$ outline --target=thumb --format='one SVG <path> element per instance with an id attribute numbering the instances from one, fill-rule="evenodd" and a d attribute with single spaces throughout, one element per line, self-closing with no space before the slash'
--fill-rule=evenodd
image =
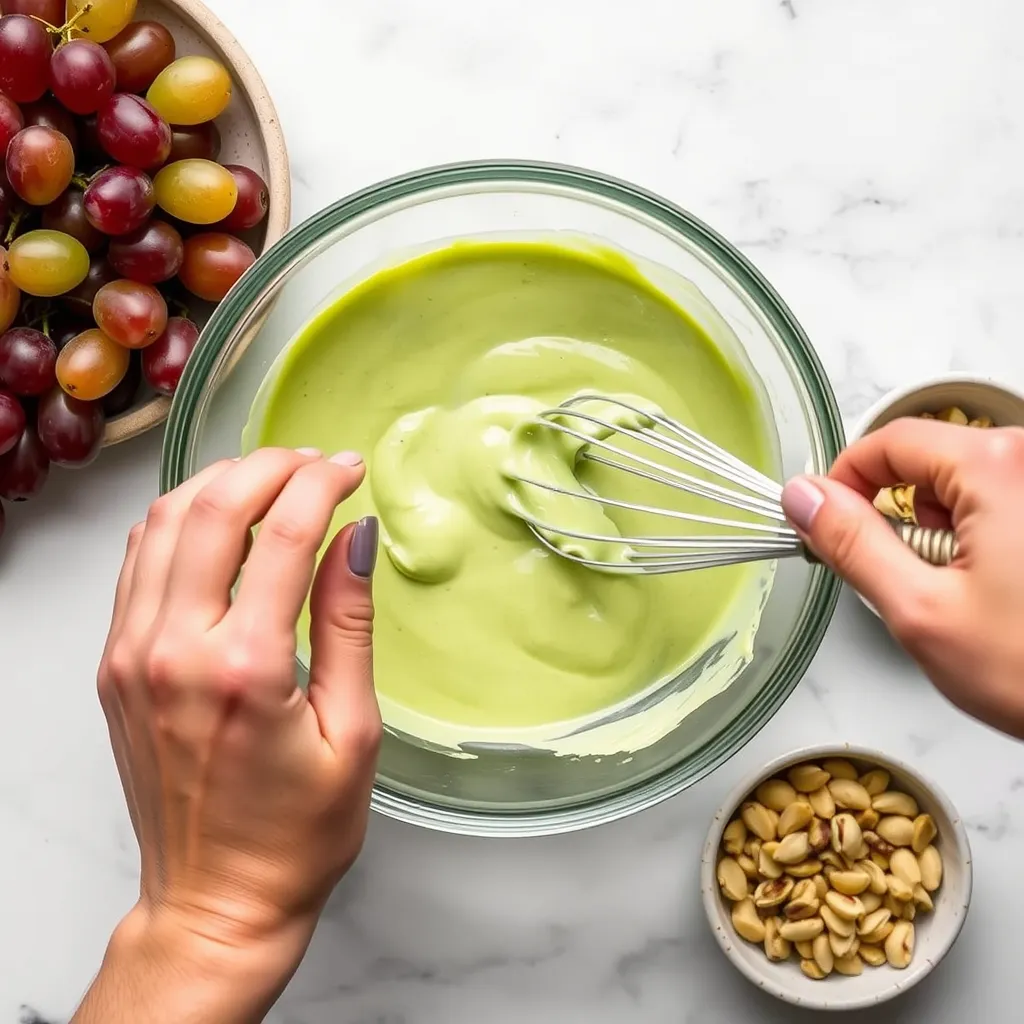
<path id="1" fill-rule="evenodd" d="M 374 752 L 379 741 L 380 717 L 373 684 L 372 649 L 373 606 L 371 582 L 377 554 L 379 527 L 376 517 L 367 517 L 343 529 L 330 544 L 317 569 L 310 598 L 311 625 L 310 629 L 311 655 L 308 697 L 319 721 L 322 735 L 336 752 L 372 746 Z"/>
<path id="2" fill-rule="evenodd" d="M 934 589 L 938 581 L 935 569 L 923 561 L 900 540 L 884 518 L 865 497 L 847 486 L 832 480 L 818 477 L 797 477 L 786 483 L 782 495 L 782 507 L 788 519 L 817 557 L 872 604 L 885 620 L 898 616 L 916 597 Z M 893 579 L 899 580 L 899 586 L 893 586 Z"/>

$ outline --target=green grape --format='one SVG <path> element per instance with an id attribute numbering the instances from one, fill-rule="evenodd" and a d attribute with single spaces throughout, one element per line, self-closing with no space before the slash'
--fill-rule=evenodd
<path id="1" fill-rule="evenodd" d="M 206 225 L 216 223 L 229 215 L 234 209 L 238 195 L 237 183 L 229 170 L 213 161 L 198 159 L 176 161 L 160 170 L 154 180 L 156 203 L 171 216 L 187 223 Z"/>
<path id="2" fill-rule="evenodd" d="M 232 82 L 229 72 L 222 64 L 205 56 L 187 56 L 176 60 L 160 72 L 146 94 L 147 101 L 168 124 L 190 126 L 213 120 L 225 110 L 231 98 Z"/>
<path id="3" fill-rule="evenodd" d="M 67 17 L 69 22 L 88 6 L 89 10 L 74 22 L 73 26 L 75 33 L 96 43 L 104 43 L 112 39 L 130 23 L 134 15 L 138 0 L 67 0 Z"/>
<path id="4" fill-rule="evenodd" d="M 62 232 L 44 229 L 39 229 L 24 234 L 12 242 L 5 258 L 6 269 L 13 284 L 25 294 L 42 297 L 55 297 L 75 289 L 89 273 L 89 255 L 84 246 L 76 239 Z"/>

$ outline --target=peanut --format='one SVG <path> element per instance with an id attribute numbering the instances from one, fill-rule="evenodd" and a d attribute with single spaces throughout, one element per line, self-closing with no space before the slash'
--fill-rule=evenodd
<path id="1" fill-rule="evenodd" d="M 862 830 L 869 830 L 875 828 L 880 820 L 880 816 L 874 808 L 869 808 L 856 814 L 855 818 Z"/>
<path id="2" fill-rule="evenodd" d="M 888 909 L 883 907 L 865 915 L 861 922 L 857 928 L 857 933 L 861 936 L 869 935 L 876 931 L 889 921 L 893 915 Z"/>
<path id="3" fill-rule="evenodd" d="M 802 959 L 813 959 L 813 944 L 811 941 L 795 942 L 794 947 L 798 956 Z"/>
<path id="4" fill-rule="evenodd" d="M 868 891 L 859 896 L 864 907 L 865 915 L 867 915 L 878 909 L 882 904 L 882 896 L 873 892 Z"/>
<path id="5" fill-rule="evenodd" d="M 830 934 L 845 937 L 856 935 L 856 925 L 853 919 L 845 919 L 836 914 L 826 903 L 821 908 L 820 914 Z"/>
<path id="6" fill-rule="evenodd" d="M 801 960 L 800 967 L 802 972 L 809 978 L 813 980 L 822 980 L 827 976 L 815 960 L 805 958 Z"/>
<path id="7" fill-rule="evenodd" d="M 771 855 L 762 846 L 758 861 L 758 868 L 760 875 L 767 879 L 777 879 L 781 877 L 784 872 L 783 867 L 776 862 Z"/>
<path id="8" fill-rule="evenodd" d="M 871 966 L 878 967 L 886 964 L 886 955 L 883 949 L 879 948 L 878 946 L 866 945 L 862 942 L 859 951 L 859 955 L 865 962 Z"/>
<path id="9" fill-rule="evenodd" d="M 798 800 L 792 803 L 781 812 L 778 824 L 778 834 L 780 838 L 784 838 L 807 827 L 815 816 L 813 810 L 807 801 Z"/>
<path id="10" fill-rule="evenodd" d="M 832 818 L 836 812 L 836 806 L 828 787 L 824 785 L 822 787 L 808 794 L 808 799 L 816 815 L 819 817 L 827 820 Z"/>
<path id="11" fill-rule="evenodd" d="M 774 811 L 757 802 L 746 802 L 741 809 L 741 819 L 748 829 L 764 842 L 774 840 L 776 836 L 778 817 Z"/>
<path id="12" fill-rule="evenodd" d="M 859 777 L 859 781 L 873 798 L 887 790 L 890 782 L 890 774 L 883 769 L 874 769 Z"/>
<path id="13" fill-rule="evenodd" d="M 832 972 L 834 965 L 834 955 L 830 946 L 828 936 L 824 933 L 819 935 L 813 940 L 812 949 L 812 957 L 824 975 L 828 975 Z"/>
<path id="14" fill-rule="evenodd" d="M 765 928 L 764 949 L 768 959 L 777 962 L 788 959 L 792 949 L 791 943 L 780 935 L 780 918 L 772 917 L 765 920 Z"/>
<path id="15" fill-rule="evenodd" d="M 845 957 L 837 958 L 834 965 L 837 973 L 847 976 L 859 976 L 863 971 L 863 963 L 857 953 L 854 953 Z"/>
<path id="16" fill-rule="evenodd" d="M 798 792 L 808 794 L 815 792 L 825 786 L 830 781 L 830 775 L 817 765 L 809 764 L 794 766 L 788 773 L 788 780 Z"/>
<path id="17" fill-rule="evenodd" d="M 785 922 L 779 926 L 779 934 L 786 940 L 791 942 L 812 940 L 824 932 L 824 921 L 819 917 L 812 917 L 807 919 Z"/>
<path id="18" fill-rule="evenodd" d="M 930 845 L 937 835 L 937 828 L 931 816 L 926 813 L 918 816 L 914 821 L 911 847 L 916 855 L 920 855 L 926 847 Z"/>
<path id="19" fill-rule="evenodd" d="M 831 780 L 828 784 L 828 788 L 837 807 L 860 811 L 866 810 L 872 806 L 872 798 L 867 791 L 856 779 L 840 778 Z"/>
<path id="20" fill-rule="evenodd" d="M 902 848 L 895 851 L 890 860 L 890 869 L 892 874 L 904 881 L 911 889 L 922 882 L 922 878 L 919 864 L 917 858 L 911 850 L 906 848 Z"/>
<path id="21" fill-rule="evenodd" d="M 751 943 L 763 943 L 765 939 L 765 925 L 755 907 L 752 899 L 749 897 L 734 904 L 732 909 L 731 916 L 733 927 L 740 936 Z"/>
<path id="22" fill-rule="evenodd" d="M 820 818 L 814 817 L 810 822 L 807 830 L 810 847 L 813 852 L 819 854 L 826 850 L 829 846 L 831 841 L 831 830 L 829 824 Z"/>
<path id="23" fill-rule="evenodd" d="M 722 845 L 726 853 L 732 856 L 737 857 L 743 853 L 748 836 L 747 827 L 741 819 L 735 819 L 728 824 L 723 833 Z"/>
<path id="24" fill-rule="evenodd" d="M 913 954 L 915 939 L 915 931 L 914 926 L 911 922 L 900 921 L 894 927 L 885 942 L 885 952 L 889 964 L 896 969 L 905 969 L 909 964 Z"/>
<path id="25" fill-rule="evenodd" d="M 852 763 L 845 759 L 837 758 L 823 760 L 822 767 L 824 771 L 828 772 L 832 779 L 856 781 L 858 778 L 858 773 Z"/>
<path id="26" fill-rule="evenodd" d="M 854 870 L 842 871 L 835 871 L 827 878 L 832 887 L 840 893 L 852 896 L 858 896 L 869 887 L 870 879 L 866 872 L 856 868 Z"/>
<path id="27" fill-rule="evenodd" d="M 825 901 L 829 908 L 839 917 L 854 921 L 864 913 L 863 905 L 857 897 L 844 894 L 836 891 L 832 891 L 827 894 Z"/>
<path id="28" fill-rule="evenodd" d="M 798 879 L 808 878 L 818 874 L 822 871 L 822 864 L 820 860 L 816 858 L 809 858 L 798 864 L 791 865 L 786 868 L 787 873 L 792 877 Z"/>
<path id="29" fill-rule="evenodd" d="M 872 860 L 868 859 L 859 861 L 857 866 L 869 876 L 869 886 L 872 893 L 880 896 L 885 894 L 888 890 L 885 875 L 885 871 Z"/>
<path id="30" fill-rule="evenodd" d="M 779 848 L 771 855 L 776 862 L 785 866 L 799 864 L 807 858 L 810 852 L 809 838 L 807 832 L 795 832 L 785 837 L 780 843 Z"/>
<path id="31" fill-rule="evenodd" d="M 745 899 L 749 894 L 749 883 L 746 875 L 737 861 L 730 857 L 725 857 L 718 863 L 717 877 L 720 888 L 727 899 L 734 902 Z"/>
<path id="32" fill-rule="evenodd" d="M 880 837 L 895 847 L 910 847 L 913 839 L 913 822 L 908 816 L 886 816 L 880 820 L 875 830 Z"/>
<path id="33" fill-rule="evenodd" d="M 897 901 L 901 903 L 909 902 L 913 897 L 913 886 L 909 884 L 900 877 L 890 874 L 886 879 L 889 894 Z"/>
<path id="34" fill-rule="evenodd" d="M 832 931 L 828 933 L 829 945 L 834 958 L 840 958 L 851 955 L 858 941 L 856 935 L 844 936 Z"/>
<path id="35" fill-rule="evenodd" d="M 759 876 L 758 868 L 756 862 L 750 857 L 745 854 L 742 854 L 736 858 L 738 863 L 746 876 L 751 880 L 758 880 Z"/>
<path id="36" fill-rule="evenodd" d="M 755 794 L 758 802 L 779 814 L 797 800 L 797 792 L 789 783 L 781 779 L 774 778 L 767 781 L 758 786 Z"/>
<path id="37" fill-rule="evenodd" d="M 913 897 L 916 904 L 924 911 L 931 912 L 934 908 L 934 904 L 931 895 L 920 884 L 914 887 Z"/>
<path id="38" fill-rule="evenodd" d="M 919 810 L 916 802 L 910 795 L 896 791 L 886 791 L 873 798 L 871 805 L 874 810 L 883 815 L 898 815 L 913 819 L 918 816 Z"/>
<path id="39" fill-rule="evenodd" d="M 853 858 L 859 852 L 863 841 L 863 832 L 852 815 L 848 813 L 842 813 L 832 819 L 831 828 L 832 849 L 836 852 Z"/>
<path id="40" fill-rule="evenodd" d="M 761 910 L 777 907 L 788 899 L 794 888 L 793 880 L 781 878 L 761 882 L 756 889 L 753 896 L 754 905 Z"/>

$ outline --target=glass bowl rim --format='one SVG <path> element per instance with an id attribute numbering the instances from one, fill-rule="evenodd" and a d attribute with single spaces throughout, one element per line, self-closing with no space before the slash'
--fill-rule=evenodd
<path id="1" fill-rule="evenodd" d="M 213 312 L 188 363 L 172 403 L 162 448 L 159 490 L 164 494 L 185 480 L 194 414 L 203 403 L 206 383 L 237 323 L 305 252 L 346 223 L 372 212 L 384 213 L 387 206 L 454 186 L 549 186 L 618 205 L 620 214 L 639 213 L 682 236 L 725 269 L 776 331 L 799 374 L 827 463 L 836 459 L 845 442 L 841 414 L 823 366 L 795 316 L 760 272 L 739 250 L 695 216 L 651 191 L 596 171 L 565 165 L 524 160 L 484 160 L 433 166 L 378 182 L 334 202 L 292 229 L 261 256 Z M 831 620 L 841 588 L 839 579 L 820 566 L 812 574 L 803 612 L 771 680 L 741 712 L 681 763 L 620 791 L 566 808 L 511 812 L 444 807 L 391 790 L 377 780 L 371 806 L 388 817 L 439 831 L 470 836 L 523 837 L 565 833 L 613 821 L 653 806 L 696 784 L 740 750 L 766 725 L 792 693 L 816 653 Z"/>

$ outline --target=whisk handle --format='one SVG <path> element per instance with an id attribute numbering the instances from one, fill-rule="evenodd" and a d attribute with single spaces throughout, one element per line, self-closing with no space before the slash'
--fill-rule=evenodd
<path id="1" fill-rule="evenodd" d="M 934 566 L 941 567 L 950 565 L 956 558 L 959 552 L 957 535 L 954 530 L 923 527 L 888 517 L 884 517 L 901 541 L 923 560 Z M 803 557 L 809 564 L 821 564 L 819 559 L 805 546 L 800 550 Z"/>

